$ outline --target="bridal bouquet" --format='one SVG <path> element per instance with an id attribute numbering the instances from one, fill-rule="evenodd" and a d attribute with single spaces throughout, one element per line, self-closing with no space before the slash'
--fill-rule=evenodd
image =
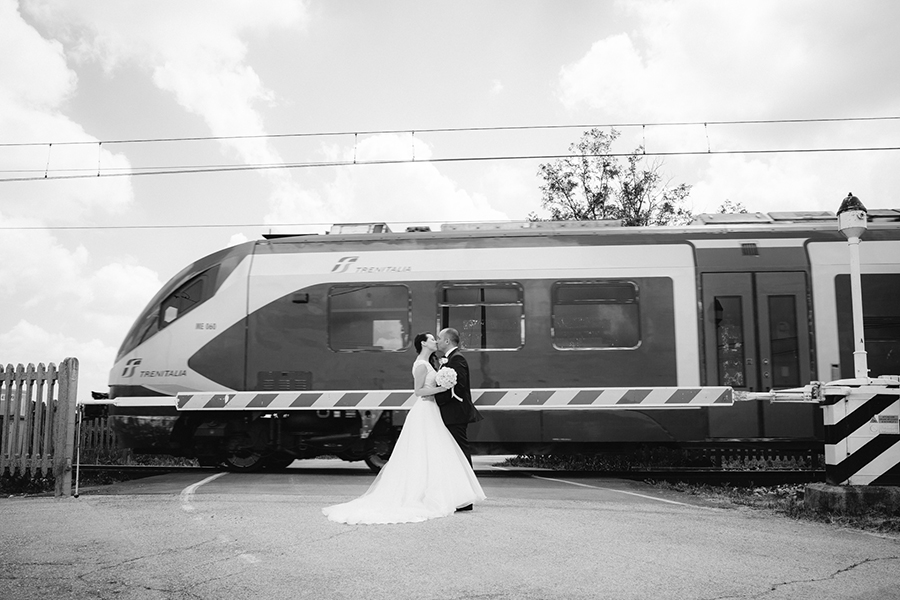
<path id="1" fill-rule="evenodd" d="M 447 367 L 441 367 L 437 372 L 435 381 L 438 386 L 451 388 L 456 385 L 457 379 L 457 374 L 454 369 Z"/>
<path id="2" fill-rule="evenodd" d="M 458 400 L 463 401 L 458 397 L 457 397 L 453 389 L 457 382 L 457 374 L 455 370 L 449 367 L 443 366 L 437 371 L 435 382 L 437 386 L 450 388 L 453 397 Z"/>

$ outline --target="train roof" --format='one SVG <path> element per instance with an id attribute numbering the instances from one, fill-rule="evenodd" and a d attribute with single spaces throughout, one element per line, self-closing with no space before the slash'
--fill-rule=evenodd
<path id="1" fill-rule="evenodd" d="M 689 225 L 626 227 L 622 220 L 556 221 L 506 221 L 451 223 L 441 225 L 439 230 L 433 230 L 428 226 L 411 226 L 402 231 L 394 231 L 384 222 L 334 224 L 326 234 L 263 234 L 267 242 L 311 243 L 361 241 L 398 241 L 404 239 L 430 239 L 564 236 L 573 235 L 643 237 L 649 235 L 658 236 L 705 237 L 709 235 L 762 236 L 795 235 L 815 232 L 838 233 L 837 216 L 830 211 L 782 211 L 765 213 L 698 214 Z M 872 229 L 900 230 L 900 209 L 869 209 L 866 214 Z"/>

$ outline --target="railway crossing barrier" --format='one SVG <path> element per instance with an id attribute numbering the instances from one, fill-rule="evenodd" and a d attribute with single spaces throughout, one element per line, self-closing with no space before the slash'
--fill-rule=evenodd
<path id="1" fill-rule="evenodd" d="M 900 376 L 883 376 L 876 378 L 862 378 L 838 380 L 824 384 L 814 383 L 802 388 L 768 392 L 735 392 L 736 400 L 815 401 L 819 403 L 823 411 L 826 482 L 831 485 L 900 486 Z"/>
<path id="2" fill-rule="evenodd" d="M 71 496 L 72 478 L 72 464 L 75 434 L 77 381 L 79 364 L 77 358 L 66 358 L 57 368 L 55 364 L 24 365 L 0 367 L 0 475 L 52 475 L 55 483 L 55 496 Z"/>
<path id="3" fill-rule="evenodd" d="M 649 388 L 514 389 L 476 389 L 472 391 L 472 401 L 479 410 L 566 409 L 636 409 L 659 408 L 696 408 L 713 405 L 726 406 L 733 403 L 733 390 L 729 387 L 697 387 L 691 388 L 655 387 Z M 417 398 L 410 390 L 380 391 L 264 392 L 229 392 L 185 393 L 177 395 L 177 408 L 181 411 L 226 410 L 305 410 L 328 409 L 379 409 L 404 410 L 412 408 Z"/>
<path id="4" fill-rule="evenodd" d="M 826 482 L 833 485 L 856 485 L 895 486 L 900 485 L 900 376 L 885 376 L 880 378 L 840 380 L 823 386 L 821 403 L 824 413 L 825 438 Z"/>

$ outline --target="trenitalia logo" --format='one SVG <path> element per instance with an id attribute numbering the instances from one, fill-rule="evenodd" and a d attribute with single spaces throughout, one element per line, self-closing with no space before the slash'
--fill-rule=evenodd
<path id="1" fill-rule="evenodd" d="M 388 266 L 355 266 L 353 273 L 403 273 L 412 271 L 412 267 L 403 265 L 401 266 L 392 265 Z M 347 273 L 352 265 L 357 262 L 360 256 L 344 256 L 339 259 L 332 268 L 331 273 Z"/>
<path id="2" fill-rule="evenodd" d="M 142 360 L 141 358 L 133 358 L 128 360 L 122 374 L 122 377 L 130 377 L 134 375 L 137 366 L 141 364 Z"/>
<path id="3" fill-rule="evenodd" d="M 331 271 L 333 273 L 346 273 L 350 266 L 358 260 L 359 256 L 344 256 L 346 257 L 341 257 L 333 267 Z"/>

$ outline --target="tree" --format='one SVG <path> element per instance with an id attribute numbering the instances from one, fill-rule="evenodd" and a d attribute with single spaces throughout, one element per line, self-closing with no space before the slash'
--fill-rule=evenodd
<path id="1" fill-rule="evenodd" d="M 645 162 L 644 147 L 640 146 L 629 155 L 624 165 L 610 152 L 612 144 L 620 135 L 614 128 L 607 133 L 597 127 L 584 132 L 580 140 L 569 146 L 571 155 L 539 166 L 539 174 L 544 182 L 541 186 L 543 208 L 550 212 L 550 220 L 583 220 L 622 219 L 626 226 L 651 225 L 670 225 L 688 223 L 692 218 L 691 213 L 681 205 L 689 194 L 692 186 L 685 184 L 669 187 L 660 174 L 662 163 L 658 160 Z M 541 219 L 533 212 L 529 217 L 532 221 Z"/>
<path id="2" fill-rule="evenodd" d="M 716 212 L 719 214 L 730 214 L 734 213 L 739 214 L 745 214 L 748 212 L 745 206 L 739 201 L 735 202 L 727 198 L 718 208 Z"/>

